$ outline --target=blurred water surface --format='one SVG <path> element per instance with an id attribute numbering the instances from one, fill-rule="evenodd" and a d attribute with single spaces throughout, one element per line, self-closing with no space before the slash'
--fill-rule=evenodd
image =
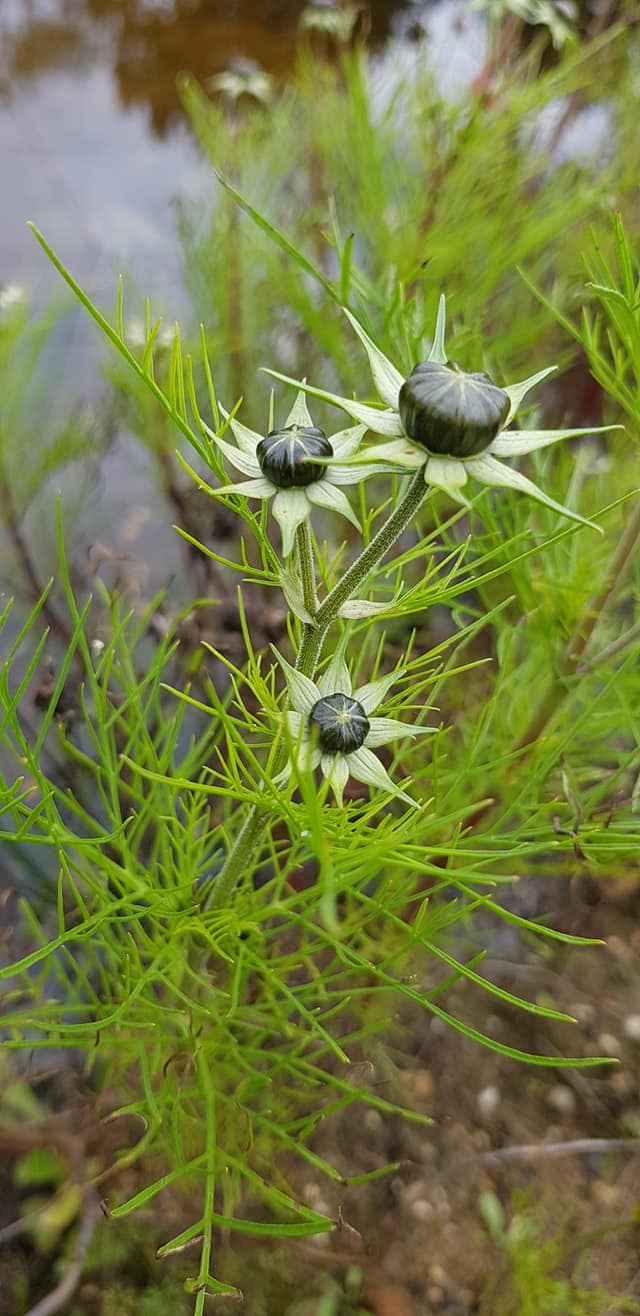
<path id="1" fill-rule="evenodd" d="M 96 296 L 113 286 L 114 263 L 134 271 L 137 284 L 148 290 L 179 286 L 180 254 L 175 238 L 173 204 L 176 198 L 197 195 L 208 173 L 184 118 L 176 86 L 178 75 L 186 71 L 205 83 L 240 57 L 256 61 L 277 80 L 284 80 L 294 64 L 303 0 L 1 0 L 0 19 L 0 286 L 16 279 L 36 294 L 51 287 L 51 274 L 24 226 L 29 217 L 45 230 L 49 240 Z M 380 46 L 410 14 L 412 6 L 397 0 L 372 0 L 367 18 L 370 44 Z"/>

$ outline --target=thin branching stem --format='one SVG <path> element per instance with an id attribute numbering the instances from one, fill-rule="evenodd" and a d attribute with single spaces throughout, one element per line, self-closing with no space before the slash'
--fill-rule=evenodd
<path id="1" fill-rule="evenodd" d="M 423 469 L 414 474 L 404 496 L 367 546 L 331 591 L 315 613 L 314 622 L 305 625 L 296 663 L 296 669 L 313 678 L 320 657 L 324 640 L 331 623 L 336 619 L 343 604 L 354 594 L 408 526 L 431 491 L 425 483 Z M 213 907 L 222 907 L 227 905 L 240 878 L 255 867 L 261 842 L 269 824 L 270 813 L 253 805 L 217 878 L 211 902 Z M 309 587 L 310 581 L 304 582 L 304 571 L 309 566 L 306 555 L 311 552 L 310 534 L 307 526 L 307 538 L 299 534 L 297 541 L 303 579 L 303 591 Z M 313 561 L 311 557 L 310 569 L 313 573 Z M 302 568 L 303 557 L 306 565 Z M 315 580 L 313 587 L 315 597 Z"/>

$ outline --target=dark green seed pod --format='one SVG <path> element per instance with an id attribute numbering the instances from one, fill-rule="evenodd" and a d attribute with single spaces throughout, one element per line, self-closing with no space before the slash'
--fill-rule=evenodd
<path id="1" fill-rule="evenodd" d="M 510 400 L 506 392 L 495 385 L 484 372 L 467 373 L 453 363 L 422 362 L 417 365 L 399 391 L 399 412 L 405 432 L 412 440 L 432 453 L 460 458 L 467 458 L 485 451 L 504 425 L 510 408 Z"/>
<path id="2" fill-rule="evenodd" d="M 322 698 L 315 703 L 309 715 L 311 725 L 317 728 L 320 748 L 327 753 L 339 753 L 347 754 L 358 749 L 363 745 L 370 728 L 370 724 L 363 707 L 358 701 L 342 693 L 338 693 Z"/>
<path id="3" fill-rule="evenodd" d="M 326 474 L 327 466 L 308 460 L 310 458 L 329 458 L 334 455 L 331 444 L 322 430 L 315 427 L 303 427 L 294 425 L 271 432 L 257 444 L 256 455 L 262 472 L 279 489 L 302 488 L 322 479 Z"/>

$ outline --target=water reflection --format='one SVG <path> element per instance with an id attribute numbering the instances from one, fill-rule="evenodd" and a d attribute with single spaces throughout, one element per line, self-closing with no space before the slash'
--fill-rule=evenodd
<path id="1" fill-rule="evenodd" d="M 4 0 L 0 17 L 0 92 L 6 101 L 21 86 L 52 71 L 85 72 L 97 64 L 111 68 L 122 107 L 146 106 L 154 132 L 162 136 L 181 114 L 175 77 L 184 69 L 204 81 L 226 68 L 238 54 L 256 60 L 277 78 L 285 78 L 294 63 L 300 19 L 305 7 L 304 0 Z M 368 24 L 373 44 L 387 38 L 393 16 L 406 8 L 406 0 L 370 0 Z"/>
<path id="2" fill-rule="evenodd" d="M 278 82 L 287 77 L 295 60 L 299 21 L 306 0 L 0 0 L 0 284 L 9 300 L 17 287 L 35 311 L 61 286 L 24 224 L 33 218 L 56 251 L 102 308 L 112 306 L 117 272 L 126 273 L 128 314 L 141 310 L 140 292 L 150 292 L 156 312 L 185 320 L 189 311 L 182 278 L 182 255 L 175 231 L 175 202 L 207 192 L 210 173 L 182 114 L 175 83 L 178 73 L 186 70 L 206 85 L 240 56 L 258 62 Z M 61 480 L 75 538 L 119 543 L 129 506 L 155 504 L 157 513 L 136 544 L 141 562 L 155 562 L 154 586 L 181 558 L 170 524 L 176 515 L 162 513 L 144 453 L 123 435 L 117 435 L 100 467 L 99 483 L 91 496 L 76 498 L 77 470 Z M 45 439 L 54 433 L 53 413 L 65 415 L 74 400 L 93 407 L 101 386 L 98 363 L 103 346 L 77 309 L 56 330 L 47 362 L 50 414 Z M 50 516 L 38 506 L 29 521 L 36 570 L 45 579 L 51 562 Z M 371 0 L 370 42 L 383 42 L 403 8 L 402 0 Z"/>

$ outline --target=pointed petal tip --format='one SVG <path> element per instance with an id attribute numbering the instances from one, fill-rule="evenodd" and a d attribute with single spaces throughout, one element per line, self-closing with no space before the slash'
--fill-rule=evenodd
<path id="1" fill-rule="evenodd" d="M 345 314 L 366 351 L 376 391 L 387 407 L 397 410 L 399 392 L 404 382 L 403 376 L 384 353 L 379 349 L 358 321 L 347 308 L 343 308 Z"/>
<path id="2" fill-rule="evenodd" d="M 483 455 L 467 460 L 467 468 L 474 478 L 485 485 L 518 491 L 556 512 L 578 523 L 604 533 L 598 525 L 553 499 L 527 477 L 510 467 L 506 466 L 491 455 Z"/>
<path id="3" fill-rule="evenodd" d="M 435 362 L 439 364 L 446 364 L 447 359 L 445 338 L 446 334 L 446 298 L 444 293 L 440 293 L 433 340 L 429 354 L 427 359 Z"/>

